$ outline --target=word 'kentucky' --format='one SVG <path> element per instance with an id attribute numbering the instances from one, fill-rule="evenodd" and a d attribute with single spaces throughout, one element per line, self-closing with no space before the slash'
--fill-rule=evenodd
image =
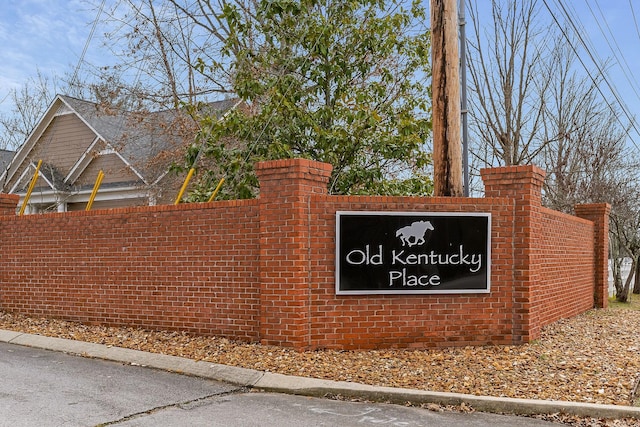
<path id="1" fill-rule="evenodd" d="M 478 272 L 482 267 L 482 255 L 466 253 L 462 244 L 456 252 L 441 254 L 443 253 L 436 253 L 433 249 L 429 252 L 419 253 L 410 253 L 404 249 L 400 250 L 393 249 L 390 254 L 391 258 L 391 265 L 458 265 L 469 266 L 469 271 L 473 273 Z M 356 265 L 384 265 L 384 254 L 382 244 L 372 250 L 371 245 L 366 245 L 364 250 L 359 249 L 355 249 L 349 252 L 346 256 L 346 260 L 349 264 Z"/>

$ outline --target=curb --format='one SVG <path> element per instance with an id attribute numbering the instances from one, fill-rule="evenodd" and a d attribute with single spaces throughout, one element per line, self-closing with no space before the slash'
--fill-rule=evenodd
<path id="1" fill-rule="evenodd" d="M 560 401 L 491 397 L 455 393 L 437 392 L 410 389 L 374 386 L 357 383 L 290 376 L 193 360 L 182 357 L 158 354 L 86 342 L 17 332 L 0 329 L 0 342 L 62 352 L 87 357 L 158 369 L 220 381 L 239 386 L 252 388 L 264 391 L 319 397 L 330 395 L 364 399 L 379 402 L 387 402 L 399 404 L 412 404 L 467 405 L 481 412 L 521 415 L 548 414 L 559 413 L 584 417 L 617 419 L 622 418 L 633 418 L 640 419 L 640 407 L 583 403 Z"/>

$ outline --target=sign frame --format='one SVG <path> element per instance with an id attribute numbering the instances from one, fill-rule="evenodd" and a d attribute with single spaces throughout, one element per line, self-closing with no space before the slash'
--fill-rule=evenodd
<path id="1" fill-rule="evenodd" d="M 383 211 L 349 211 L 336 211 L 335 258 L 335 287 L 336 295 L 416 295 L 469 294 L 490 294 L 491 288 L 491 212 L 449 212 Z M 469 217 L 486 219 L 486 246 L 485 250 L 486 258 L 484 262 L 484 280 L 486 284 L 483 288 L 463 289 L 439 289 L 435 288 L 425 289 L 415 285 L 407 289 L 392 289 L 388 290 L 382 289 L 342 289 L 341 284 L 342 249 L 341 234 L 341 219 L 344 216 L 389 217 L 405 217 L 420 220 L 440 218 L 460 218 Z M 401 231 L 397 229 L 396 238 Z M 412 239 L 409 243 L 416 244 Z M 462 252 L 462 243 L 459 248 Z"/>

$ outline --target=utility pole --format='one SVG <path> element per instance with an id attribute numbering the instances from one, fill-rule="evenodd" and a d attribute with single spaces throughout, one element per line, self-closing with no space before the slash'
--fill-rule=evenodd
<path id="1" fill-rule="evenodd" d="M 457 0 L 430 0 L 430 9 L 432 44 L 432 107 L 433 139 L 434 196 L 463 196 L 461 145 L 461 124 L 459 55 L 458 38 L 458 27 Z"/>
<path id="2" fill-rule="evenodd" d="M 460 63 L 461 85 L 461 97 L 462 141 L 462 158 L 463 172 L 464 196 L 469 198 L 470 194 L 469 160 L 468 139 L 468 117 L 467 94 L 466 61 L 466 32 L 465 28 L 466 24 L 465 15 L 465 0 L 460 0 L 459 5 L 460 48 Z"/>

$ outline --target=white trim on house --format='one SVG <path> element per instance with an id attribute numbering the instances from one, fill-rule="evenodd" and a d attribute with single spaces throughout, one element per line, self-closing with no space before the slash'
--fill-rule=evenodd
<path id="1" fill-rule="evenodd" d="M 13 178 L 18 168 L 25 160 L 40 139 L 42 135 L 50 125 L 54 118 L 64 115 L 75 114 L 82 123 L 89 128 L 96 137 L 94 142 L 98 139 L 104 141 L 109 149 L 112 149 L 119 158 L 144 184 L 149 185 L 148 181 L 144 178 L 140 172 L 116 150 L 114 150 L 107 140 L 77 111 L 60 95 L 57 95 L 46 111 L 44 115 L 38 124 L 27 138 L 5 170 L 0 176 L 0 182 L 8 182 Z M 72 171 L 65 179 L 66 182 Z"/>
<path id="2" fill-rule="evenodd" d="M 81 175 L 91 162 L 92 160 L 91 152 L 100 139 L 97 135 L 92 142 L 82 155 L 72 167 L 67 175 L 64 180 L 64 183 L 71 184 L 77 180 L 80 175 Z"/>
<path id="3" fill-rule="evenodd" d="M 23 172 L 15 183 L 13 187 L 11 188 L 10 193 L 15 193 L 18 188 L 23 181 L 24 178 L 28 176 L 30 182 L 37 167 L 32 161 L 27 168 L 25 168 Z M 51 183 L 43 173 L 39 173 L 39 178 L 42 178 L 52 190 L 55 190 L 53 183 Z"/>
<path id="4" fill-rule="evenodd" d="M 40 191 L 34 192 L 31 196 L 28 205 L 57 205 L 58 207 L 63 204 L 65 212 L 67 204 L 82 203 L 87 203 L 93 190 L 91 189 L 84 189 L 73 193 L 69 193 L 52 190 Z M 110 188 L 103 189 L 96 195 L 95 202 L 104 201 L 133 199 L 146 199 L 148 204 L 151 199 L 149 192 L 136 186 L 130 186 L 126 187 Z M 20 193 L 16 193 L 21 197 L 17 207 L 20 208 L 24 199 L 25 194 Z"/>
<path id="5" fill-rule="evenodd" d="M 70 106 L 65 103 L 59 107 L 54 115 L 54 117 L 62 116 L 72 114 L 77 114 Z"/>
<path id="6" fill-rule="evenodd" d="M 118 151 L 114 150 L 116 156 L 120 158 L 124 164 L 130 168 L 131 170 L 145 185 L 149 185 L 149 183 L 142 175 L 142 174 L 138 172 L 136 168 L 133 167 Z M 111 145 L 107 143 L 107 147 L 111 147 Z"/>
<path id="7" fill-rule="evenodd" d="M 86 119 L 71 106 L 62 98 L 58 95 L 57 97 L 74 113 L 98 138 L 106 142 L 107 147 L 113 150 L 117 156 L 122 160 L 124 164 L 132 170 L 132 171 L 144 184 L 149 185 L 149 184 L 145 178 L 116 150 L 113 149 L 113 148 L 104 136 L 99 133 Z"/>
<path id="8" fill-rule="evenodd" d="M 171 171 L 168 170 L 166 170 L 150 185 L 155 186 Z"/>
<path id="9" fill-rule="evenodd" d="M 18 168 L 25 160 L 40 138 L 41 136 L 48 127 L 56 115 L 52 108 L 59 102 L 62 102 L 60 95 L 57 95 L 47 109 L 41 120 L 28 136 L 22 146 L 18 150 L 10 163 L 0 177 L 0 182 L 8 182 L 12 179 Z"/>
<path id="10" fill-rule="evenodd" d="M 102 135 L 80 114 L 63 99 L 62 100 L 65 104 L 74 111 L 76 115 L 91 131 L 101 139 L 106 142 L 106 149 L 112 150 L 121 160 L 126 166 L 130 168 L 133 173 L 146 185 L 149 185 L 148 181 L 144 178 L 140 172 L 128 161 L 116 150 L 113 147 L 109 141 Z"/>
<path id="11" fill-rule="evenodd" d="M 15 182 L 14 186 L 10 189 L 9 193 L 11 194 L 15 193 L 16 190 L 23 180 L 29 171 L 31 169 L 29 168 L 30 167 L 26 168 L 20 176 L 18 180 Z"/>

